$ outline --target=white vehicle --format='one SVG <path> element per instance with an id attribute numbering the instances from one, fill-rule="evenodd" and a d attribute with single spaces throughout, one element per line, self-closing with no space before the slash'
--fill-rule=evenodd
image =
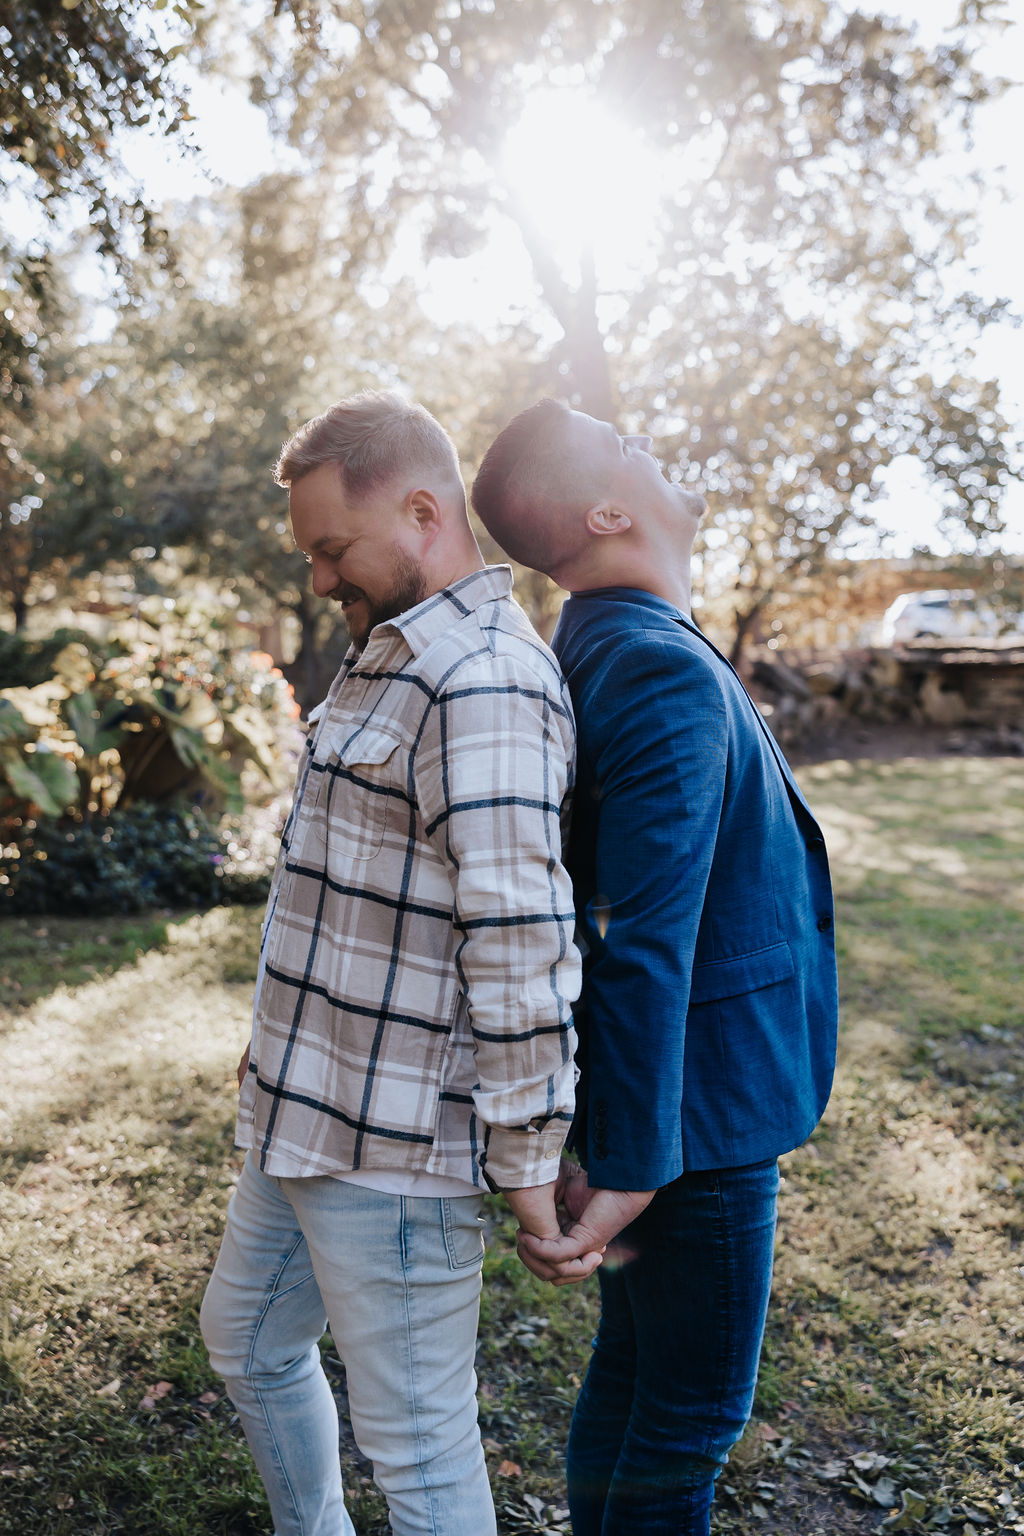
<path id="1" fill-rule="evenodd" d="M 973 589 L 932 589 L 900 594 L 885 612 L 880 625 L 880 638 L 883 645 L 933 638 L 977 638 L 998 636 L 1001 627 L 998 614 L 988 602 L 978 598 Z"/>

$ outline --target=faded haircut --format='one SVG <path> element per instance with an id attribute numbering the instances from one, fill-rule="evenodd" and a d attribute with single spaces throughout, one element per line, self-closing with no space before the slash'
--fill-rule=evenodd
<path id="1" fill-rule="evenodd" d="M 365 391 L 341 400 L 299 428 L 282 449 L 273 473 L 276 483 L 286 488 L 327 463 L 338 466 L 346 495 L 362 497 L 388 483 L 395 476 L 411 471 L 440 476 L 446 484 L 462 485 L 457 452 L 450 437 L 429 412 L 392 391 Z"/>
<path id="2" fill-rule="evenodd" d="M 579 513 L 602 495 L 602 488 L 571 440 L 572 414 L 567 405 L 547 397 L 514 417 L 487 450 L 472 488 L 471 504 L 488 532 L 513 560 L 551 575 L 578 554 L 586 538 Z"/>

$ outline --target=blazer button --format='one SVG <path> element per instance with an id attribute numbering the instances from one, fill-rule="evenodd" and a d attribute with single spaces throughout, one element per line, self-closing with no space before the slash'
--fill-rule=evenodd
<path id="1" fill-rule="evenodd" d="M 825 838 L 819 835 L 815 835 L 808 839 L 807 847 L 810 851 L 819 851 L 825 847 Z"/>
<path id="2" fill-rule="evenodd" d="M 833 920 L 831 915 L 826 913 L 819 916 L 816 926 L 819 932 L 827 932 L 832 928 Z"/>

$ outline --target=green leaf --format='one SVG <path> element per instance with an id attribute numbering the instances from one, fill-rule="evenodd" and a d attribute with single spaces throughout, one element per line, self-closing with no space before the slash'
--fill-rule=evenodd
<path id="1" fill-rule="evenodd" d="M 30 740 L 34 734 L 33 729 L 12 701 L 0 695 L 0 741 L 21 741 Z"/>
<path id="2" fill-rule="evenodd" d="M 214 752 L 207 745 L 202 736 L 181 725 L 172 725 L 169 729 L 170 739 L 179 758 L 185 765 L 195 768 L 223 799 L 229 812 L 239 814 L 244 807 L 240 776 Z"/>
<path id="3" fill-rule="evenodd" d="M 119 702 L 111 703 L 102 713 L 93 692 L 87 688 L 69 698 L 65 707 L 65 713 L 79 743 L 86 754 L 93 757 L 119 746 L 125 732 L 119 727 L 114 727 L 112 723 L 124 714 L 124 706 Z"/>
<path id="4" fill-rule="evenodd" d="M 11 787 L 18 796 L 38 808 L 44 815 L 57 817 L 78 799 L 79 787 L 77 776 L 69 760 L 56 753 L 38 752 L 32 754 L 31 760 L 8 752 L 3 755 L 4 772 Z"/>

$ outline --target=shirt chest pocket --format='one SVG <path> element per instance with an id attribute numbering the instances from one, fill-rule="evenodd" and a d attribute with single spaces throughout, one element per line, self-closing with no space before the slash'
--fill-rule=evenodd
<path id="1" fill-rule="evenodd" d="M 400 770 L 399 736 L 378 726 L 366 725 L 360 728 L 332 726 L 322 733 L 314 752 L 314 760 L 322 775 L 318 801 L 330 872 L 346 862 L 373 858 L 381 850 L 389 825 L 395 826 L 405 795 L 394 775 Z"/>

